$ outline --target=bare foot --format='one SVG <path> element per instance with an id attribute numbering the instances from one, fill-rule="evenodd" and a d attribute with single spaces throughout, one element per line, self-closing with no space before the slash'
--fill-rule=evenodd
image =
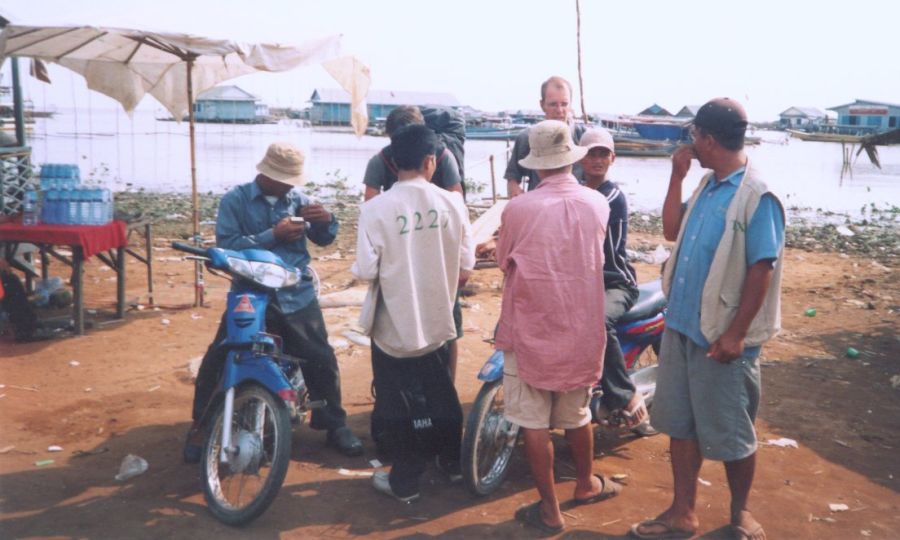
<path id="1" fill-rule="evenodd" d="M 734 534 L 735 540 L 766 540 L 766 535 L 760 523 L 755 520 L 749 511 L 743 510 L 732 516 L 731 524 Z"/>

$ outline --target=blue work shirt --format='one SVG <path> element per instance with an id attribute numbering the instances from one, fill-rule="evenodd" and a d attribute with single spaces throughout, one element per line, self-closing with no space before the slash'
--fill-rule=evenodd
<path id="1" fill-rule="evenodd" d="M 337 234 L 339 224 L 333 215 L 330 223 L 307 224 L 306 234 L 298 240 L 287 242 L 276 241 L 273 230 L 274 225 L 286 217 L 298 215 L 298 208 L 310 204 L 310 199 L 293 189 L 271 205 L 255 181 L 231 189 L 220 201 L 216 226 L 216 242 L 218 247 L 232 250 L 255 249 L 265 249 L 277 254 L 287 264 L 295 267 L 306 273 L 306 268 L 311 259 L 307 249 L 306 238 L 323 247 L 333 242 Z M 302 280 L 298 286 L 277 290 L 276 299 L 283 313 L 290 314 L 307 306 L 315 297 L 314 287 L 310 281 Z"/>
<path id="2" fill-rule="evenodd" d="M 683 334 L 702 347 L 710 346 L 700 330 L 700 315 L 703 289 L 717 248 L 725 230 L 727 210 L 743 178 L 745 168 L 740 168 L 722 180 L 709 182 L 699 196 L 687 220 L 679 251 L 671 256 L 678 256 L 668 301 L 666 326 Z M 780 205 L 771 194 L 764 194 L 745 232 L 747 268 L 760 261 L 779 257 L 784 237 L 784 219 Z"/>

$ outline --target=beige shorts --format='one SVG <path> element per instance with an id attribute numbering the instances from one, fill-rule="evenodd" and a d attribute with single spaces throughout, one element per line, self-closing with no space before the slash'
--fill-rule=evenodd
<path id="1" fill-rule="evenodd" d="M 511 422 L 529 429 L 577 429 L 591 422 L 589 406 L 591 388 L 587 387 L 564 392 L 557 392 L 535 388 L 519 379 L 515 354 L 510 351 L 504 351 L 503 391 L 504 395 L 504 416 Z"/>

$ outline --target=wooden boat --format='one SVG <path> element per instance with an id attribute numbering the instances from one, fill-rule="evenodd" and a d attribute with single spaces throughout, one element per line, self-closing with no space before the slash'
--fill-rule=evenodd
<path id="1" fill-rule="evenodd" d="M 805 141 L 829 142 L 852 143 L 859 143 L 865 136 L 835 133 L 817 132 L 812 133 L 788 129 L 787 132 L 793 137 Z"/>

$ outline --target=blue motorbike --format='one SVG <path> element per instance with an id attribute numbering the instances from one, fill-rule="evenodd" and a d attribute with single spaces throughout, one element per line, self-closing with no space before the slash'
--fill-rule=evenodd
<path id="1" fill-rule="evenodd" d="M 466 486 L 471 493 L 480 496 L 488 495 L 498 489 L 508 474 L 511 459 L 519 439 L 520 428 L 504 418 L 504 402 L 502 381 L 504 360 L 503 351 L 496 350 L 485 363 L 477 377 L 484 382 L 467 417 L 462 444 L 461 467 Z M 649 408 L 655 394 L 658 353 L 665 324 L 666 300 L 661 288 L 662 283 L 658 280 L 639 286 L 640 294 L 634 305 L 617 323 L 616 330 L 631 379 Z M 593 389 L 590 407 L 594 423 L 607 425 L 609 412 L 600 405 L 602 393 L 599 382 Z"/>
<path id="2" fill-rule="evenodd" d="M 232 280 L 232 287 L 228 294 L 226 315 L 227 337 L 219 344 L 227 353 L 222 375 L 213 398 L 196 424 L 205 438 L 201 460 L 201 471 L 204 493 L 209 509 L 216 518 L 229 525 L 243 525 L 261 515 L 275 498 L 285 478 L 291 453 L 292 422 L 301 423 L 309 410 L 323 404 L 310 401 L 300 366 L 304 360 L 282 354 L 281 337 L 265 333 L 265 314 L 273 293 L 277 289 L 295 286 L 306 277 L 298 270 L 285 264 L 277 255 L 265 250 L 234 251 L 217 248 L 205 249 L 175 241 L 172 248 L 191 254 L 186 259 L 203 261 L 212 273 L 221 272 Z"/>

